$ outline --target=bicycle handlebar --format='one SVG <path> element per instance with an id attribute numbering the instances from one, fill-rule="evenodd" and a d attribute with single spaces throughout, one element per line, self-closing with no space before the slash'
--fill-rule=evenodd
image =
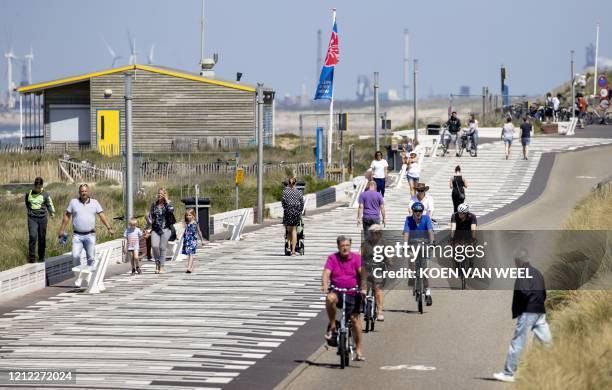
<path id="1" fill-rule="evenodd" d="M 332 285 L 331 287 L 330 285 L 330 290 L 332 290 L 340 292 L 359 291 L 360 291 L 360 287 L 358 286 L 357 286 L 350 288 L 340 288 Z"/>

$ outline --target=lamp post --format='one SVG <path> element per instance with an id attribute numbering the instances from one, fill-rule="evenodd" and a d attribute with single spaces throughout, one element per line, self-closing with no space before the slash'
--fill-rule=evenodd
<path id="1" fill-rule="evenodd" d="M 129 219 L 134 216 L 133 207 L 133 152 L 132 135 L 133 131 L 132 126 L 132 75 L 129 73 L 125 73 L 124 78 L 125 119 L 126 126 L 125 141 L 125 148 L 126 180 L 125 186 L 126 190 L 126 204 L 125 221 L 127 227 L 129 223 Z"/>
<path id="2" fill-rule="evenodd" d="M 263 224 L 264 203 L 263 196 L 263 142 L 263 100 L 263 83 L 257 83 L 256 97 L 257 99 L 257 125 L 256 123 L 257 131 L 257 164 L 258 168 L 257 173 L 257 224 Z"/>

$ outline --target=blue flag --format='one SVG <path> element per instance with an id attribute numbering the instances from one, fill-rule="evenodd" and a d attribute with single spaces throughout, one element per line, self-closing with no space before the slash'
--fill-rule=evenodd
<path id="1" fill-rule="evenodd" d="M 339 62 L 339 40 L 336 21 L 334 16 L 334 21 L 330 40 L 324 65 L 322 69 L 314 100 L 324 99 L 327 100 L 331 100 L 333 95 L 333 81 L 335 65 Z"/>

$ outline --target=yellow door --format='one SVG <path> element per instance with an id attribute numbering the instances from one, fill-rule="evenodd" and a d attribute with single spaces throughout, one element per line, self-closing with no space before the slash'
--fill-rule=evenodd
<path id="1" fill-rule="evenodd" d="M 97 133 L 98 149 L 101 154 L 108 156 L 120 155 L 119 138 L 119 110 L 97 110 Z"/>

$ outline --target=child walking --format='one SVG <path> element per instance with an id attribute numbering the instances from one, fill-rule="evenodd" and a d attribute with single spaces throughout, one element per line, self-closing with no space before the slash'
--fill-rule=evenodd
<path id="1" fill-rule="evenodd" d="M 124 236 L 124 250 L 126 254 L 131 260 L 131 264 L 132 268 L 131 275 L 135 275 L 135 273 L 141 274 L 142 272 L 139 266 L 139 257 L 140 241 L 143 234 L 139 227 L 137 227 L 137 220 L 133 218 L 129 220 L 128 228 L 125 229 Z"/>
<path id="2" fill-rule="evenodd" d="M 198 236 L 202 242 L 204 241 L 200 230 L 195 217 L 195 212 L 193 209 L 189 209 L 185 214 L 184 218 L 184 222 L 185 226 L 183 238 L 182 254 L 187 255 L 188 257 L 188 262 L 187 266 L 186 273 L 193 273 L 193 255 L 195 255 L 197 247 Z"/>

